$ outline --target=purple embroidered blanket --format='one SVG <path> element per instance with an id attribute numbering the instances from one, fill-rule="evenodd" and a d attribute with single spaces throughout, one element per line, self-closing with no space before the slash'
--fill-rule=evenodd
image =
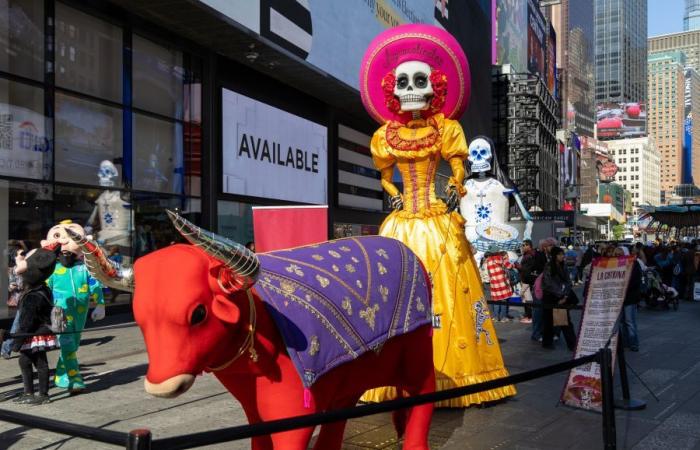
<path id="1" fill-rule="evenodd" d="M 366 236 L 339 240 L 288 250 L 259 254 L 261 269 L 256 289 L 276 323 L 305 387 L 309 387 L 324 373 L 369 351 L 378 349 L 390 338 L 406 333 L 431 322 L 430 292 L 427 281 L 417 256 L 398 240 L 376 236 Z"/>

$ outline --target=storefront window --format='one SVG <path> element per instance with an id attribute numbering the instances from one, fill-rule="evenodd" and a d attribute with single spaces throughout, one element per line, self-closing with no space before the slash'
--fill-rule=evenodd
<path id="1" fill-rule="evenodd" d="M 105 160 L 116 162 L 121 161 L 123 149 L 122 128 L 122 110 L 58 93 L 56 93 L 56 155 L 55 159 L 56 167 L 56 181 L 93 185 L 99 185 L 99 173 L 100 163 Z M 116 188 L 121 186 L 121 175 L 116 180 Z"/>
<path id="2" fill-rule="evenodd" d="M 133 241 L 133 253 L 136 258 L 175 243 L 185 242 L 184 240 L 169 220 L 166 210 L 176 211 L 188 220 L 196 224 L 201 223 L 201 205 L 199 200 L 184 197 L 162 196 L 140 193 L 134 193 L 135 225 L 135 231 Z"/>
<path id="3" fill-rule="evenodd" d="M 56 65 L 55 76 L 57 86 L 120 103 L 122 102 L 122 51 L 123 45 L 121 28 L 56 2 L 56 24 L 55 28 L 56 40 L 55 61 Z"/>
<path id="4" fill-rule="evenodd" d="M 43 115 L 44 105 L 44 93 L 42 89 L 0 78 L 0 175 L 24 178 L 41 179 L 48 179 L 51 175 L 51 165 L 50 138 L 51 122 Z"/>
<path id="5" fill-rule="evenodd" d="M 0 3 L 0 70 L 40 81 L 44 79 L 44 0 L 5 0 Z"/>
<path id="6" fill-rule="evenodd" d="M 162 120 L 149 117 L 138 113 L 134 113 L 134 136 L 133 140 L 134 164 L 134 189 L 167 193 L 184 193 L 183 180 L 184 169 L 183 164 L 183 127 L 181 123 Z"/>
<path id="7" fill-rule="evenodd" d="M 139 36 L 133 35 L 133 101 L 134 107 L 177 119 L 183 119 L 183 93 L 185 74 L 182 52 L 163 47 Z"/>
<path id="8" fill-rule="evenodd" d="M 217 233 L 243 245 L 254 240 L 252 205 L 244 203 L 229 201 L 218 201 L 218 228 Z"/>
<path id="9" fill-rule="evenodd" d="M 0 253 L 2 257 L 0 261 L 0 317 L 6 317 L 15 313 L 16 307 L 13 302 L 18 298 L 13 295 L 13 300 L 8 304 L 11 293 L 9 287 L 10 275 L 9 271 L 14 265 L 14 257 L 17 249 L 29 250 L 40 245 L 40 241 L 44 239 L 51 223 L 51 207 L 53 200 L 51 185 L 38 183 L 22 182 L 13 182 L 6 180 L 0 180 Z"/>

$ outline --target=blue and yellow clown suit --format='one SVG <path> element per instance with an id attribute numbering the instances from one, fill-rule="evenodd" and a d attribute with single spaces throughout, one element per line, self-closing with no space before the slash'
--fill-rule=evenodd
<path id="1" fill-rule="evenodd" d="M 52 291 L 54 298 L 54 304 L 64 309 L 67 323 L 67 332 L 79 332 L 83 330 L 85 325 L 91 300 L 104 308 L 104 300 L 102 286 L 97 280 L 91 277 L 85 265 L 81 262 L 77 262 L 69 268 L 58 262 L 53 273 L 46 282 Z M 61 354 L 57 363 L 54 382 L 57 387 L 77 391 L 85 388 L 84 382 L 80 372 L 77 354 L 81 337 L 81 333 L 59 334 L 59 339 Z"/>

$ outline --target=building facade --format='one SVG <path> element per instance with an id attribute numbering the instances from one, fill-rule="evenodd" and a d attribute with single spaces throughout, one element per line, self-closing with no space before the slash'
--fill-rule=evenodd
<path id="1" fill-rule="evenodd" d="M 647 98 L 647 0 L 595 0 L 595 95 L 596 103 L 616 103 L 645 102 Z"/>
<path id="2" fill-rule="evenodd" d="M 649 205 L 656 206 L 660 205 L 661 195 L 660 173 L 661 169 L 661 158 L 653 137 L 646 137 L 642 138 L 626 139 L 606 141 L 610 156 L 618 167 L 618 171 L 615 177 L 615 182 L 620 185 L 631 194 L 630 198 L 631 204 L 635 209 L 643 205 Z"/>
<path id="3" fill-rule="evenodd" d="M 673 192 L 674 187 L 682 182 L 683 151 L 685 79 L 684 74 L 685 56 L 681 51 L 651 52 L 648 59 L 649 74 L 648 87 L 649 91 L 648 114 L 648 133 L 654 137 L 661 157 L 661 203 L 665 205 Z"/>
<path id="4" fill-rule="evenodd" d="M 700 29 L 700 0 L 685 0 L 685 10 L 683 26 L 684 31 L 696 30 Z"/>
<path id="5" fill-rule="evenodd" d="M 559 107 L 543 81 L 538 76 L 527 74 L 504 73 L 499 69 L 494 74 L 493 137 L 499 162 L 507 170 L 510 177 L 518 187 L 527 208 L 537 208 L 547 211 L 559 209 L 559 154 L 556 136 L 556 131 L 559 124 Z"/>
<path id="6" fill-rule="evenodd" d="M 667 51 L 674 51 L 678 50 L 683 52 L 686 57 L 686 64 L 690 67 L 700 70 L 700 29 L 690 31 L 656 36 L 648 38 L 648 52 L 653 53 Z"/>
<path id="7" fill-rule="evenodd" d="M 562 128 L 571 128 L 577 135 L 593 137 L 594 133 L 595 107 L 595 90 L 594 7 L 593 3 L 588 1 L 561 0 L 560 4 L 546 6 L 542 8 L 545 15 L 552 25 L 556 33 L 556 53 L 561 82 L 561 90 Z"/>
<path id="8" fill-rule="evenodd" d="M 25 241 L 28 247 L 36 247 L 52 225 L 66 218 L 91 227 L 96 238 L 131 260 L 179 239 L 164 210 L 177 210 L 195 223 L 241 243 L 254 240 L 252 206 L 328 204 L 328 235 L 374 233 L 387 214 L 378 174 L 369 155 L 369 138 L 377 127 L 364 110 L 357 87 L 361 58 L 368 44 L 380 32 L 395 24 L 415 22 L 438 24 L 453 34 L 464 49 L 471 67 L 472 91 L 470 106 L 462 121 L 466 136 L 491 133 L 491 39 L 473 39 L 473 35 L 491 35 L 491 3 L 484 0 L 437 6 L 433 0 L 421 0 L 380 11 L 380 2 L 369 2 L 363 9 L 345 2 L 293 2 L 252 0 L 231 5 L 217 0 L 173 0 L 166 2 L 64 0 L 25 0 L 0 3 L 0 250 L 7 256 L 8 240 Z M 264 158 L 266 145 L 308 156 L 305 164 L 269 164 Z M 102 232 L 117 221 L 125 235 L 112 242 Z M 0 265 L 0 292 L 6 296 L 8 257 Z M 8 312 L 1 302 L 0 315 Z"/>

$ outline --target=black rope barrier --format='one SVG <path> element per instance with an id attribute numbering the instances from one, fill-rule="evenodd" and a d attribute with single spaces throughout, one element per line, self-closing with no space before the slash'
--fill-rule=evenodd
<path id="1" fill-rule="evenodd" d="M 0 409 L 0 420 L 32 428 L 40 429 L 57 433 L 99 442 L 122 446 L 126 446 L 129 438 L 129 433 L 121 432 L 83 425 L 60 421 L 39 416 L 26 414 L 2 409 Z"/>
<path id="2" fill-rule="evenodd" d="M 185 449 L 237 440 L 313 426 L 382 413 L 428 403 L 433 403 L 457 397 L 478 393 L 551 375 L 599 360 L 600 352 L 591 355 L 509 376 L 472 385 L 373 404 L 364 405 L 353 407 L 253 424 L 195 433 L 168 438 L 153 440 L 151 449 Z"/>
<path id="3" fill-rule="evenodd" d="M 508 301 L 488 300 L 487 303 L 493 305 L 498 305 L 520 307 L 529 306 L 533 308 L 548 309 L 559 309 L 578 310 L 582 310 L 582 305 L 560 304 L 545 304 L 541 302 L 516 302 Z"/>

